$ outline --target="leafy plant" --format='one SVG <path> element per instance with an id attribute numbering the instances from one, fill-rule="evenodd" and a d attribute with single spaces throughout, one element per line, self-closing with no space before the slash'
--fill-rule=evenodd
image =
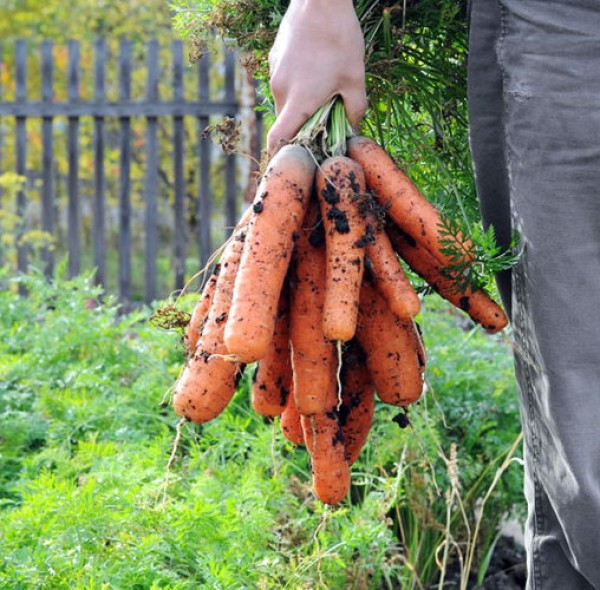
<path id="1" fill-rule="evenodd" d="M 467 123 L 466 68 L 468 40 L 466 2 L 462 0 L 415 0 L 404 2 L 357 0 L 354 4 L 364 32 L 367 54 L 366 60 L 367 90 L 370 106 L 363 124 L 363 132 L 373 137 L 391 153 L 421 189 L 444 213 L 450 232 L 457 228 L 475 241 L 475 272 L 463 273 L 464 281 L 478 287 L 485 285 L 494 288 L 492 279 L 496 271 L 514 265 L 516 240 L 506 249 L 497 247 L 493 234 L 482 230 L 471 168 Z M 273 118 L 273 111 L 268 82 L 267 55 L 288 2 L 284 0 L 173 0 L 171 4 L 175 12 L 175 24 L 183 34 L 193 37 L 197 44 L 210 46 L 216 34 L 237 44 L 247 54 L 243 59 L 260 81 L 266 109 Z"/>
<path id="2" fill-rule="evenodd" d="M 251 411 L 249 399 L 250 373 L 245 376 L 233 402 L 221 417 L 201 427 L 185 425 L 171 471 L 164 505 L 166 463 L 171 453 L 177 419 L 165 402 L 183 361 L 180 331 L 166 332 L 149 325 L 150 308 L 122 316 L 114 299 L 103 299 L 89 277 L 66 282 L 63 265 L 54 284 L 34 274 L 17 281 L 4 271 L 0 279 L 27 287 L 28 298 L 7 290 L 0 292 L 0 509 L 0 586 L 8 588 L 319 588 L 382 588 L 426 586 L 440 577 L 434 555 L 449 534 L 466 551 L 465 525 L 456 495 L 449 505 L 446 490 L 451 490 L 448 462 L 453 444 L 459 495 L 471 529 L 482 519 L 471 572 L 479 570 L 496 535 L 498 522 L 506 513 L 522 512 L 521 473 L 516 464 L 505 471 L 480 512 L 480 505 L 519 430 L 511 360 L 504 340 L 464 329 L 455 312 L 427 297 L 423 325 L 429 354 L 428 395 L 409 415 L 410 426 L 401 430 L 396 409 L 381 406 L 368 444 L 355 467 L 350 499 L 336 510 L 324 508 L 313 499 L 306 453 L 283 440 L 276 423 L 268 423 Z M 457 554 L 450 545 L 446 562 L 450 568 Z M 187 296 L 183 308 L 193 306 L 193 296 Z"/>

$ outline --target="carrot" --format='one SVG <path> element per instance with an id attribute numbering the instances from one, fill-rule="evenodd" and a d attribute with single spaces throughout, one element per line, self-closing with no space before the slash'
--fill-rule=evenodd
<path id="1" fill-rule="evenodd" d="M 411 335 L 412 325 L 410 321 L 402 320 L 393 314 L 382 297 L 368 281 L 364 281 L 361 292 L 357 339 L 367 355 L 367 366 L 380 399 L 386 403 L 397 406 L 405 406 L 418 400 L 422 392 L 423 382 L 413 336 Z"/>
<path id="2" fill-rule="evenodd" d="M 345 457 L 345 450 L 343 442 L 343 437 L 337 416 L 333 411 L 323 414 L 316 414 L 312 416 L 301 416 L 301 423 L 307 448 L 311 456 L 311 460 L 314 490 L 318 498 L 324 503 L 334 505 L 342 501 L 348 493 L 350 485 L 350 467 Z"/>
<path id="3" fill-rule="evenodd" d="M 374 192 L 374 196 L 381 205 L 388 207 L 387 213 L 392 220 L 405 231 L 411 234 L 434 256 L 448 266 L 452 261 L 451 257 L 441 251 L 449 246 L 442 243 L 442 230 L 440 213 L 420 192 L 404 172 L 398 168 L 386 151 L 370 138 L 357 136 L 348 141 L 348 155 L 363 167 L 368 188 Z M 465 237 L 460 236 L 452 242 L 456 250 L 464 254 L 465 260 L 472 260 L 473 243 Z M 444 240 L 452 239 L 445 235 Z"/>
<path id="4" fill-rule="evenodd" d="M 247 234 L 247 226 L 238 229 L 226 246 L 220 260 L 220 269 L 216 284 L 215 291 L 206 320 L 204 324 L 197 350 L 203 353 L 227 355 L 228 351 L 224 344 L 224 332 L 228 316 L 231 308 L 234 285 L 239 269 L 242 252 Z"/>
<path id="5" fill-rule="evenodd" d="M 293 246 L 293 237 L 299 230 L 308 205 L 313 181 L 315 165 L 311 156 L 304 147 L 289 145 L 279 150 L 272 160 L 260 184 L 253 206 L 254 214 L 249 230 L 236 283 L 232 305 L 225 331 L 225 342 L 229 352 L 243 362 L 252 362 L 264 357 L 272 340 L 278 300 L 290 260 Z"/>
<path id="6" fill-rule="evenodd" d="M 370 263 L 370 270 L 376 286 L 390 308 L 396 315 L 402 318 L 411 318 L 417 315 L 420 309 L 420 300 L 407 277 L 387 235 L 372 213 L 368 215 L 366 254 Z"/>
<path id="7" fill-rule="evenodd" d="M 238 376 L 242 373 L 241 365 L 223 359 L 228 353 L 223 340 L 225 321 L 230 306 L 234 280 L 240 260 L 246 228 L 244 227 L 237 230 L 223 252 L 220 262 L 220 268 L 213 298 L 194 356 L 190 358 L 182 374 L 176 384 L 173 403 L 176 413 L 198 423 L 209 421 L 221 413 L 234 395 Z"/>
<path id="8" fill-rule="evenodd" d="M 284 411 L 291 387 L 292 381 L 292 373 L 289 346 L 289 295 L 284 287 L 279 303 L 273 339 L 266 356 L 259 362 L 251 392 L 252 404 L 256 412 L 264 416 L 274 416 L 279 415 Z"/>
<path id="9" fill-rule="evenodd" d="M 300 421 L 301 417 L 296 408 L 293 395 L 288 395 L 286 406 L 281 416 L 280 423 L 281 430 L 285 438 L 294 444 L 299 445 L 304 443 L 304 437 Z"/>
<path id="10" fill-rule="evenodd" d="M 310 208 L 297 240 L 291 275 L 290 332 L 291 353 L 293 372 L 293 387 L 296 407 L 301 414 L 307 415 L 326 412 L 337 404 L 336 377 L 337 358 L 334 343 L 323 336 L 323 314 L 325 295 L 325 250 L 316 238 L 316 229 L 318 221 L 318 208 L 314 202 Z"/>
<path id="11" fill-rule="evenodd" d="M 366 364 L 366 355 L 355 340 L 349 342 L 344 352 L 341 377 L 343 388 L 343 403 L 339 411 L 339 420 L 343 433 L 346 460 L 351 465 L 356 461 L 366 441 L 372 422 L 375 404 L 373 385 Z"/>
<path id="12" fill-rule="evenodd" d="M 364 174 L 360 166 L 349 158 L 341 156 L 326 159 L 316 172 L 317 192 L 325 232 L 326 252 L 327 256 L 325 300 L 323 330 L 328 339 L 346 342 L 354 336 L 356 329 L 359 293 L 364 269 L 364 248 L 361 242 L 365 234 L 365 213 L 360 201 L 365 196 L 365 187 Z"/>
<path id="13" fill-rule="evenodd" d="M 239 379 L 243 372 L 243 366 L 236 363 L 226 361 L 217 355 L 201 354 L 190 359 L 176 385 L 173 400 L 173 406 L 176 413 L 194 422 L 203 423 L 215 418 L 225 409 L 234 395 Z"/>
<path id="14" fill-rule="evenodd" d="M 186 330 L 185 340 L 187 345 L 188 355 L 194 355 L 203 325 L 206 319 L 214 293 L 221 265 L 217 264 L 214 268 L 211 276 L 208 280 L 202 292 L 201 298 L 197 303 L 194 309 L 189 323 Z"/>
<path id="15" fill-rule="evenodd" d="M 455 279 L 449 278 L 442 273 L 442 265 L 425 249 L 420 246 L 411 236 L 389 223 L 386 230 L 396 250 L 412 269 L 417 274 L 423 278 L 439 295 L 460 309 L 464 311 L 477 323 L 481 324 L 485 330 L 491 333 L 495 333 L 503 329 L 508 324 L 508 320 L 502 309 L 495 302 L 491 300 L 483 290 L 473 290 L 469 287 L 463 292 L 457 291 Z"/>

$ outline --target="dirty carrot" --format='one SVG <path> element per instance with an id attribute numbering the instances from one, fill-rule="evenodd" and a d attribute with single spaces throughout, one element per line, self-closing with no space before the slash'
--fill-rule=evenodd
<path id="1" fill-rule="evenodd" d="M 356 136 L 348 141 L 348 152 L 351 158 L 357 161 L 364 169 L 367 187 L 374 192 L 374 196 L 380 204 L 387 207 L 387 215 L 405 231 L 411 234 L 434 256 L 444 264 L 451 264 L 453 259 L 442 251 L 450 246 L 467 261 L 472 259 L 473 243 L 461 235 L 455 241 L 450 237 L 442 235 L 441 217 L 439 212 L 420 192 L 404 172 L 398 168 L 386 151 L 374 141 L 366 137 Z"/>
<path id="2" fill-rule="evenodd" d="M 311 461 L 313 480 L 313 487 L 318 499 L 327 504 L 334 505 L 342 501 L 348 493 L 350 485 L 350 467 L 345 457 L 345 449 L 340 424 L 334 411 L 323 414 L 316 414 L 312 416 L 301 416 L 301 422 L 307 448 L 311 456 Z"/>
<path id="3" fill-rule="evenodd" d="M 306 149 L 300 146 L 289 145 L 280 149 L 271 161 L 267 170 L 260 183 L 253 206 L 253 214 L 236 282 L 233 300 L 225 331 L 225 342 L 230 353 L 243 362 L 255 361 L 264 357 L 273 336 L 276 313 L 281 290 L 291 257 L 294 236 L 299 230 L 308 205 L 314 176 L 315 164 Z"/>
<path id="4" fill-rule="evenodd" d="M 280 415 L 285 409 L 292 382 L 292 373 L 289 346 L 289 294 L 284 286 L 280 299 L 272 342 L 265 357 L 260 360 L 256 371 L 251 393 L 252 404 L 255 411 L 263 416 L 273 416 Z"/>
<path id="5" fill-rule="evenodd" d="M 322 241 L 322 228 L 319 224 L 318 206 L 313 201 L 297 238 L 290 278 L 291 288 L 290 317 L 290 336 L 294 394 L 296 406 L 300 413 L 306 415 L 328 411 L 337 404 L 336 381 L 337 356 L 334 343 L 326 338 L 323 333 L 323 314 L 325 295 L 325 251 Z"/>
<path id="6" fill-rule="evenodd" d="M 237 231 L 227 245 L 220 260 L 220 268 L 213 298 L 194 356 L 190 358 L 182 374 L 176 384 L 173 405 L 177 414 L 195 422 L 202 423 L 213 419 L 223 411 L 233 396 L 242 369 L 239 364 L 224 359 L 228 353 L 223 338 L 226 317 L 230 306 L 234 280 L 239 264 L 246 228 Z"/>
<path id="7" fill-rule="evenodd" d="M 197 303 L 194 309 L 189 323 L 186 330 L 185 340 L 187 345 L 188 355 L 194 355 L 196 351 L 197 345 L 203 325 L 206 319 L 214 293 L 220 269 L 220 264 L 216 264 L 212 274 L 208 280 L 202 292 L 201 298 Z"/>
<path id="8" fill-rule="evenodd" d="M 360 166 L 350 158 L 339 156 L 326 159 L 318 169 L 316 177 L 317 193 L 325 232 L 326 252 L 327 256 L 324 319 L 323 327 L 325 336 L 329 339 L 346 342 L 355 335 L 358 310 L 358 299 L 364 268 L 365 209 L 363 203 L 365 196 L 365 185 L 364 174 Z"/>
<path id="9" fill-rule="evenodd" d="M 374 389 L 366 363 L 366 355 L 357 342 L 353 339 L 344 349 L 342 370 L 341 377 L 343 386 L 342 391 L 343 402 L 338 416 L 342 431 L 344 442 L 346 460 L 351 465 L 356 461 L 366 441 L 372 422 L 375 404 L 374 395 Z"/>
<path id="10" fill-rule="evenodd" d="M 294 444 L 299 445 L 304 443 L 304 437 L 301 425 L 299 412 L 296 408 L 293 394 L 289 394 L 285 409 L 281 415 L 280 426 L 283 436 L 288 440 Z"/>
<path id="11" fill-rule="evenodd" d="M 445 275 L 442 270 L 443 266 L 427 250 L 423 248 L 410 235 L 389 223 L 386 230 L 396 250 L 412 269 L 417 274 L 423 278 L 439 295 L 460 309 L 464 311 L 477 323 L 481 324 L 486 331 L 493 333 L 500 331 L 508 324 L 508 320 L 502 309 L 481 290 L 473 290 L 469 287 L 463 292 L 457 291 L 457 281 Z"/>
<path id="12" fill-rule="evenodd" d="M 406 406 L 418 400 L 423 390 L 423 381 L 413 336 L 411 335 L 412 325 L 410 320 L 401 320 L 390 310 L 383 298 L 369 281 L 365 279 L 361 291 L 357 338 L 367 356 L 367 365 L 378 395 L 383 402 L 397 406 Z"/>
<path id="13" fill-rule="evenodd" d="M 411 318 L 417 315 L 420 309 L 420 301 L 405 272 L 394 250 L 389 238 L 372 213 L 368 215 L 366 254 L 370 264 L 369 269 L 377 288 L 386 301 L 391 310 L 401 318 Z"/>

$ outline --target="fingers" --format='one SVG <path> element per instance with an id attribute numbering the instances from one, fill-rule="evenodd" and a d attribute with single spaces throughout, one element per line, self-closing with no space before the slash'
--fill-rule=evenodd
<path id="1" fill-rule="evenodd" d="M 267 136 L 267 150 L 272 156 L 283 145 L 289 142 L 296 134 L 306 120 L 313 114 L 305 109 L 300 108 L 293 102 L 286 102 Z"/>
<path id="2" fill-rule="evenodd" d="M 366 92 L 363 85 L 359 90 L 345 93 L 341 93 L 345 108 L 347 117 L 352 127 L 356 128 L 364 116 L 368 106 Z"/>

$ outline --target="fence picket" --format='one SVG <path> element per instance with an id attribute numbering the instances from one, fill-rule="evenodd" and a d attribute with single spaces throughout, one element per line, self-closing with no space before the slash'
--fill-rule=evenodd
<path id="1" fill-rule="evenodd" d="M 225 217 L 226 221 L 227 235 L 230 235 L 238 221 L 237 204 L 236 154 L 230 154 L 225 156 L 225 183 L 226 187 L 225 202 Z M 225 101 L 233 101 L 235 98 L 235 56 L 231 50 L 226 48 L 225 51 Z M 226 115 L 230 117 L 235 117 L 236 112 L 227 112 Z"/>
<path id="2" fill-rule="evenodd" d="M 145 300 L 148 304 L 156 298 L 156 285 L 158 245 L 158 152 L 157 131 L 158 119 L 154 117 L 147 117 L 146 140 L 145 199 L 146 203 L 145 232 Z M 147 73 L 146 96 L 149 101 L 157 101 L 159 97 L 158 91 L 159 69 L 159 48 L 157 39 L 153 39 L 147 45 Z"/>
<path id="3" fill-rule="evenodd" d="M 79 116 L 68 117 L 68 141 L 67 145 L 68 159 L 68 271 L 70 278 L 80 274 L 80 240 L 79 236 L 80 224 L 79 201 Z M 79 41 L 68 40 L 68 97 L 69 103 L 75 103 L 79 101 Z"/>
<path id="4" fill-rule="evenodd" d="M 131 121 L 129 116 L 120 117 L 120 157 L 119 161 L 120 167 L 119 192 L 119 294 L 121 301 L 129 301 L 131 297 L 131 203 L 130 199 L 131 181 Z M 120 44 L 119 63 L 119 99 L 129 101 L 131 92 L 131 41 L 123 39 Z"/>
<path id="5" fill-rule="evenodd" d="M 106 183 L 104 159 L 105 155 L 105 121 L 103 116 L 94 116 L 93 144 L 94 172 L 94 197 L 92 209 L 93 221 L 92 234 L 94 267 L 96 268 L 95 283 L 104 286 L 106 279 L 105 230 L 105 201 Z M 94 46 L 94 99 L 99 105 L 105 101 L 105 77 L 106 43 L 104 39 L 98 39 Z"/>
<path id="6" fill-rule="evenodd" d="M 15 236 L 17 243 L 17 269 L 24 274 L 27 269 L 28 254 L 26 244 L 22 243 L 21 239 L 27 228 L 26 210 L 27 204 L 25 186 L 16 195 L 16 210 L 20 220 Z M 15 44 L 15 102 L 24 103 L 27 99 L 26 77 L 27 69 L 27 63 L 26 44 L 24 40 L 17 40 Z M 16 150 L 16 173 L 22 176 L 26 176 L 27 158 L 27 134 L 25 117 L 17 117 L 15 130 Z"/>
<path id="7" fill-rule="evenodd" d="M 54 162 L 53 117 L 44 117 L 42 123 L 42 230 L 52 235 L 54 234 L 54 177 L 53 166 Z M 42 93 L 42 101 L 46 103 L 52 102 L 53 98 L 53 42 L 46 40 L 41 45 Z M 42 254 L 44 262 L 44 273 L 49 279 L 54 273 L 54 253 L 52 248 L 45 248 Z"/>
<path id="8" fill-rule="evenodd" d="M 184 155 L 184 121 L 182 116 L 175 116 L 173 121 L 174 137 L 174 187 L 175 195 L 174 206 L 175 222 L 174 245 L 175 290 L 180 289 L 184 286 L 185 278 L 186 209 L 185 204 Z M 179 40 L 175 40 L 172 45 L 173 59 L 173 97 L 176 102 L 184 102 L 183 73 L 183 43 Z"/>
<path id="9" fill-rule="evenodd" d="M 210 179 L 211 161 L 211 144 L 210 139 L 202 136 L 204 130 L 210 123 L 209 116 L 199 116 L 198 120 L 198 136 L 200 140 L 199 175 L 197 209 L 197 236 L 199 251 L 200 266 L 205 267 L 212 251 L 211 228 L 212 204 L 212 196 Z M 210 101 L 210 54 L 206 51 L 198 63 L 198 101 Z"/>
<path id="10" fill-rule="evenodd" d="M 0 124 L 0 175 L 2 172 L 3 146 L 4 141 L 3 132 L 3 128 Z M 4 262 L 3 249 L 1 245 L 2 233 L 0 227 L 0 266 L 2 266 Z M 0 72 L 3 67 L 3 46 L 0 42 Z M 2 80 L 0 75 L 0 101 L 2 101 L 3 90 L 2 85 Z M 3 190 L 0 185 L 0 211 L 2 208 L 2 200 Z"/>

